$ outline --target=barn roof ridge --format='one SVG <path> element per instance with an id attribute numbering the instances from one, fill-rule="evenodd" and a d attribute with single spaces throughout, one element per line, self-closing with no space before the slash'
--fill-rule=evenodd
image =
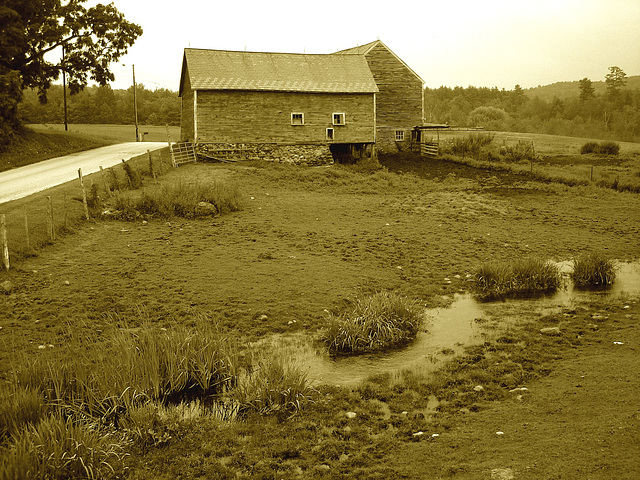
<path id="1" fill-rule="evenodd" d="M 332 54 L 322 54 L 259 52 L 185 48 L 180 91 L 187 70 L 192 88 L 202 90 L 258 90 L 333 93 L 377 93 L 378 89 L 364 56 L 342 56 L 344 60 Z"/>

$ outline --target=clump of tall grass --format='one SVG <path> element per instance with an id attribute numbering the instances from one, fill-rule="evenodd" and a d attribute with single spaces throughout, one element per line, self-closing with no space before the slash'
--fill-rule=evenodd
<path id="1" fill-rule="evenodd" d="M 412 340 L 416 335 L 423 318 L 423 312 L 417 302 L 393 293 L 380 292 L 370 297 L 364 298 L 357 298 L 349 310 L 338 315 L 330 314 L 328 327 L 323 333 L 323 339 L 331 354 L 351 354 L 382 350 L 392 348 L 406 343 Z"/>
<path id="2" fill-rule="evenodd" d="M 616 275 L 614 262 L 599 252 L 591 252 L 580 255 L 573 260 L 574 269 L 571 275 L 574 285 L 579 288 L 600 287 L 610 285 L 614 280 Z"/>
<path id="3" fill-rule="evenodd" d="M 487 133 L 485 134 L 470 134 L 466 136 L 461 136 L 453 138 L 449 147 L 448 148 L 448 153 L 460 156 L 464 158 L 469 156 L 473 158 L 478 158 L 483 148 L 492 143 L 495 137 L 494 134 Z"/>
<path id="4" fill-rule="evenodd" d="M 69 418 L 65 419 L 57 416 L 49 416 L 15 434 L 0 458 L 0 479 L 74 479 L 79 478 L 95 479 L 122 478 L 125 472 L 124 460 L 126 456 L 124 450 L 127 443 L 123 436 L 101 431 L 93 423 L 77 422 Z"/>
<path id="5" fill-rule="evenodd" d="M 167 218 L 176 216 L 190 218 L 202 214 L 214 215 L 219 214 L 225 214 L 242 209 L 242 202 L 237 185 L 216 181 L 209 183 L 187 183 L 182 182 L 166 184 L 159 188 L 150 188 L 143 190 L 142 195 L 118 195 L 115 204 L 115 209 L 121 212 L 123 217 L 127 219 L 134 219 L 142 215 L 146 215 Z M 210 208 L 203 210 L 198 205 L 205 202 Z"/>
<path id="6" fill-rule="evenodd" d="M 0 444 L 6 439 L 17 433 L 19 430 L 28 425 L 34 425 L 47 415 L 48 409 L 40 392 L 30 388 L 23 388 L 7 385 L 0 389 L 0 395 L 2 399 L 0 403 Z"/>
<path id="7" fill-rule="evenodd" d="M 590 141 L 583 144 L 580 150 L 580 154 L 587 154 L 614 155 L 612 156 L 618 155 L 620 150 L 620 146 L 618 143 L 610 141 L 603 141 L 599 143 L 594 141 Z"/>
<path id="8" fill-rule="evenodd" d="M 290 416 L 294 415 L 300 411 L 306 403 L 312 401 L 314 390 L 310 387 L 305 373 L 291 360 L 280 355 L 276 355 L 266 360 L 262 360 L 255 366 L 238 377 L 237 384 L 231 393 L 232 398 L 238 405 L 238 413 L 242 415 L 251 412 L 256 412 L 262 415 L 272 414 Z"/>
<path id="9" fill-rule="evenodd" d="M 507 262 L 491 262 L 481 265 L 474 270 L 474 291 L 477 296 L 485 299 L 496 298 L 513 295 L 529 295 L 556 291 L 561 283 L 561 279 L 558 266 L 545 260 L 534 258 L 524 258 L 511 263 Z"/>
<path id="10" fill-rule="evenodd" d="M 507 145 L 501 148 L 501 152 L 507 160 L 512 161 L 520 161 L 525 160 L 532 161 L 537 159 L 533 142 L 519 141 L 514 145 Z"/>
<path id="11" fill-rule="evenodd" d="M 115 329 L 101 343 L 87 344 L 79 342 L 69 347 L 67 354 L 61 356 L 47 353 L 14 368 L 14 383 L 40 391 L 47 403 L 62 408 L 70 414 L 79 414 L 117 426 L 120 418 L 130 409 L 150 401 L 171 402 L 219 393 L 232 386 L 237 375 L 238 361 L 235 348 L 213 323 L 203 318 L 198 320 L 195 328 L 180 326 L 166 330 L 160 330 L 146 325 L 135 331 Z"/>

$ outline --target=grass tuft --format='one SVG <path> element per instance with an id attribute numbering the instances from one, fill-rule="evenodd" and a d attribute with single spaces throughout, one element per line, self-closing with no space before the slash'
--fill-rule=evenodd
<path id="1" fill-rule="evenodd" d="M 514 295 L 518 296 L 552 292 L 557 290 L 560 285 L 560 276 L 558 267 L 550 262 L 536 258 L 529 258 L 519 260 L 513 263 L 501 262 L 490 262 L 477 267 L 474 273 L 475 280 L 474 291 L 478 297 L 486 299 L 497 298 Z"/>
<path id="2" fill-rule="evenodd" d="M 350 310 L 339 315 L 330 314 L 328 327 L 323 334 L 323 338 L 331 354 L 351 354 L 383 350 L 399 346 L 410 341 L 416 336 L 420 324 L 423 318 L 421 308 L 416 302 L 393 293 L 381 292 L 365 299 L 357 298 Z"/>
<path id="3" fill-rule="evenodd" d="M 256 412 L 262 415 L 272 414 L 290 416 L 294 415 L 300 411 L 304 405 L 312 401 L 314 391 L 309 385 L 305 373 L 289 359 L 276 355 L 267 361 L 262 360 L 251 370 L 239 376 L 237 384 L 232 393 L 232 398 L 238 403 L 238 413 L 242 415 L 251 412 Z"/>
<path id="4" fill-rule="evenodd" d="M 123 437 L 110 433 L 100 432 L 93 424 L 76 422 L 54 416 L 42 420 L 38 423 L 16 434 L 0 460 L 0 479 L 59 479 L 82 478 L 95 479 L 122 478 L 125 472 L 124 459 L 126 455 L 124 449 L 127 443 Z"/>
<path id="5" fill-rule="evenodd" d="M 128 194 L 118 195 L 116 200 L 115 209 L 120 212 L 123 218 L 133 220 L 142 215 L 154 216 L 162 218 L 168 218 L 176 216 L 190 218 L 200 215 L 210 215 L 225 214 L 240 210 L 242 206 L 239 190 L 236 185 L 215 181 L 211 183 L 191 183 L 180 182 L 173 184 L 166 184 L 160 188 L 151 188 L 143 190 L 142 195 Z"/>
<path id="6" fill-rule="evenodd" d="M 615 266 L 612 260 L 608 259 L 605 255 L 599 252 L 591 252 L 580 255 L 573 260 L 574 266 L 574 270 L 571 275 L 574 285 L 579 288 L 586 288 L 601 287 L 609 285 L 615 280 Z"/>

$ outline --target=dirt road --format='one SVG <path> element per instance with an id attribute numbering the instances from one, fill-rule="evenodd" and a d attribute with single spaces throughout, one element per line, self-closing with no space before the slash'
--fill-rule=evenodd
<path id="1" fill-rule="evenodd" d="M 100 166 L 106 168 L 133 157 L 144 153 L 148 150 L 153 151 L 167 146 L 167 142 L 131 142 L 102 147 L 97 149 L 72 154 L 29 165 L 0 173 L 0 204 L 8 201 L 15 200 L 77 178 L 79 167 L 86 174 L 97 172 Z"/>

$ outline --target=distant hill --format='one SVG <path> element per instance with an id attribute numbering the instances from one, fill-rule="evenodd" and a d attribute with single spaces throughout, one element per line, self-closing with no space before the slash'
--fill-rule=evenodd
<path id="1" fill-rule="evenodd" d="M 549 101 L 556 97 L 563 99 L 571 98 L 579 96 L 579 81 L 571 82 L 560 82 L 528 89 L 524 89 L 525 94 L 530 98 L 537 97 L 542 100 Z M 627 83 L 624 89 L 640 89 L 640 75 L 635 76 L 626 77 Z M 603 95 L 606 91 L 606 85 L 604 81 L 592 81 L 592 84 L 595 90 L 596 95 Z"/>

